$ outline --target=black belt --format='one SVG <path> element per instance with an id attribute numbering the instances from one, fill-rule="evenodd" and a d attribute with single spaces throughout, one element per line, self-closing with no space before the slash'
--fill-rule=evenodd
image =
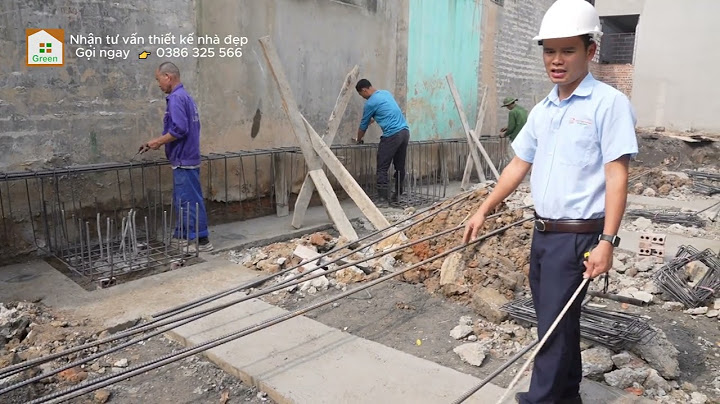
<path id="1" fill-rule="evenodd" d="M 535 214 L 536 219 L 534 223 L 535 229 L 541 232 L 552 232 L 575 233 L 602 233 L 604 228 L 604 218 L 592 219 L 544 219 Z"/>

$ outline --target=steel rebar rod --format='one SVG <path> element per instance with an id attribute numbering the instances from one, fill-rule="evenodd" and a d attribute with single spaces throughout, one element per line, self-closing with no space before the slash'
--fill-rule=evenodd
<path id="1" fill-rule="evenodd" d="M 250 282 L 188 302 L 172 308 L 155 313 L 150 317 L 154 318 L 171 313 L 186 311 L 186 307 L 200 303 L 209 301 L 240 291 L 259 286 L 269 280 L 285 274 L 308 263 L 303 261 L 297 265 L 285 269 L 275 274 L 272 274 Z M 438 213 L 451 207 L 463 201 L 472 195 L 473 191 L 468 191 L 453 202 L 442 208 L 433 214 L 421 219 L 412 222 L 410 226 L 405 226 L 387 235 L 388 237 L 424 221 Z M 354 241 L 353 244 L 358 243 L 371 238 L 394 227 L 394 224 L 383 229 L 377 230 Z M 348 253 L 328 263 L 329 264 L 340 260 L 372 245 L 378 242 L 379 240 L 358 247 L 352 250 Z M 442 202 L 434 205 L 422 211 L 416 213 L 403 220 L 407 221 L 430 211 L 441 206 Z M 336 247 L 315 257 L 315 261 L 342 250 L 345 246 L 340 247 Z"/>
<path id="2" fill-rule="evenodd" d="M 88 393 L 134 376 L 157 368 L 251 334 L 287 320 L 294 318 L 381 283 L 396 277 L 435 260 L 441 258 L 503 232 L 510 228 L 521 224 L 533 218 L 526 218 L 494 230 L 466 243 L 457 246 L 435 255 L 401 270 L 391 273 L 352 289 L 304 308 L 278 316 L 253 326 L 248 327 L 221 337 L 210 340 L 194 346 L 185 348 L 157 359 L 145 362 L 122 371 L 85 382 L 69 388 L 32 401 L 30 404 L 36 404 L 48 402 L 57 403 Z"/>

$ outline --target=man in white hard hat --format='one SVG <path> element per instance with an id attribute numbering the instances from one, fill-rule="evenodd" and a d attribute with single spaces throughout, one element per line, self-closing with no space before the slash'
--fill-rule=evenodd
<path id="1" fill-rule="evenodd" d="M 594 79 L 589 72 L 589 64 L 597 49 L 595 41 L 602 35 L 599 18 L 593 6 L 584 0 L 557 0 L 543 17 L 539 33 L 534 39 L 543 47 L 543 60 L 548 77 L 556 86 L 530 113 L 527 122 L 512 144 L 516 156 L 504 170 L 494 190 L 466 225 L 464 241 L 476 238 L 486 218 L 520 183 L 532 166 L 531 187 L 536 219 L 530 254 L 529 281 L 538 321 L 539 338 L 543 337 L 584 278 L 594 278 L 607 272 L 612 266 L 613 250 L 620 243 L 617 234 L 626 203 L 629 160 L 638 152 L 635 130 L 635 115 L 628 98 L 616 89 Z M 515 395 L 519 403 L 580 403 L 579 386 L 582 377 L 579 321 L 584 289 L 558 325 L 536 357 L 529 391 Z M 585 252 L 591 252 L 585 261 Z"/>

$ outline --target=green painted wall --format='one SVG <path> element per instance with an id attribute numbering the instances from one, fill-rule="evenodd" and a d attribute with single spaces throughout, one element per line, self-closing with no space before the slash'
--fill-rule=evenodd
<path id="1" fill-rule="evenodd" d="M 445 77 L 448 73 L 452 74 L 470 125 L 474 129 L 478 104 L 479 61 L 481 49 L 481 0 L 410 0 L 409 15 L 407 84 L 407 99 L 406 114 L 411 130 L 411 136 L 413 140 L 464 138 L 465 135 Z"/>

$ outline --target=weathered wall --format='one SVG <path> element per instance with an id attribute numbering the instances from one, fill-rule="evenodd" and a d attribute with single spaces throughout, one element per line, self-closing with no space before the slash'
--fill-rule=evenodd
<path id="1" fill-rule="evenodd" d="M 489 86 L 488 107 L 482 133 L 495 136 L 507 123 L 508 110 L 500 107 L 503 97 L 511 96 L 519 99 L 518 103 L 529 110 L 534 106 L 534 99 L 538 102 L 544 98 L 552 87 L 543 67 L 541 49 L 532 39 L 537 33 L 543 16 L 554 0 L 527 1 L 513 0 L 506 0 L 502 7 L 490 1 L 485 1 L 485 16 L 483 45 L 485 49 L 482 60 L 483 66 L 482 82 Z M 492 47 L 494 54 L 490 54 L 486 47 Z"/>
<path id="2" fill-rule="evenodd" d="M 179 66 L 185 86 L 198 103 L 203 130 L 202 153 L 297 145 L 284 114 L 276 87 L 270 76 L 258 40 L 267 34 L 272 37 L 301 111 L 319 132 L 323 133 L 346 73 L 357 63 L 362 77 L 368 77 L 377 87 L 392 90 L 404 105 L 404 80 L 396 82 L 397 72 L 404 73 L 397 65 L 398 57 L 406 56 L 405 42 L 394 40 L 406 34 L 405 1 L 366 0 L 274 0 L 270 1 L 232 0 L 135 1 L 130 4 L 49 0 L 32 0 L 22 3 L 0 2 L 0 66 L 5 73 L 0 82 L 0 171 L 11 171 L 29 167 L 58 166 L 130 159 L 142 142 L 161 133 L 164 98 L 154 79 L 154 70 L 161 61 L 172 60 Z M 249 37 L 241 58 L 158 58 L 156 51 L 146 60 L 138 61 L 139 45 L 127 60 L 79 59 L 74 55 L 76 45 L 69 45 L 70 34 L 129 35 L 136 32 L 140 36 L 166 33 Z M 64 28 L 66 33 L 66 66 L 57 68 L 29 68 L 25 66 L 25 31 L 27 27 Z M 364 100 L 354 93 L 335 142 L 346 143 L 355 135 Z M 373 127 L 367 137 L 371 142 L 379 137 L 379 131 Z"/>
<path id="3" fill-rule="evenodd" d="M 187 33 L 194 31 L 194 0 L 138 0 L 131 3 L 45 0 L 27 0 L 22 2 L 0 1 L 0 86 L 0 170 L 6 171 L 45 166 L 100 162 L 122 158 L 129 159 L 142 141 L 162 131 L 163 95 L 155 83 L 154 72 L 157 60 L 139 61 L 136 55 L 125 60 L 79 59 L 74 56 L 76 46 L 69 45 L 69 34 L 93 34 L 101 36 L 118 34 Z M 64 28 L 66 35 L 65 66 L 54 68 L 25 67 L 25 28 Z M 198 87 L 192 58 L 180 62 L 184 78 L 190 91 L 197 92 Z"/>
<path id="4" fill-rule="evenodd" d="M 451 73 L 463 106 L 464 112 L 471 126 L 475 125 L 478 102 L 477 93 L 480 63 L 481 0 L 459 0 L 451 2 L 442 2 L 431 0 L 411 0 L 409 4 L 409 22 L 407 72 L 408 81 L 407 104 L 407 116 L 413 140 L 461 138 L 465 135 L 446 77 Z"/>
<path id="5" fill-rule="evenodd" d="M 395 40 L 401 2 L 383 1 L 270 0 L 261 2 L 252 0 L 199 0 L 197 34 L 222 35 L 232 34 L 247 36 L 250 42 L 243 50 L 243 58 L 235 60 L 208 58 L 198 60 L 198 77 L 202 85 L 198 98 L 202 107 L 205 142 L 204 150 L 228 151 L 290 146 L 297 144 L 282 109 L 282 102 L 265 60 L 258 38 L 268 35 L 272 38 L 300 110 L 318 132 L 323 133 L 346 74 L 357 63 L 360 68 L 360 77 L 368 78 L 376 87 L 396 91 L 396 55 L 399 47 Z M 349 143 L 356 133 L 364 100 L 354 92 L 334 143 Z M 373 129 L 368 132 L 369 141 L 377 140 L 380 131 Z M 396 94 L 402 100 L 405 94 Z"/>
<path id="6" fill-rule="evenodd" d="M 720 107 L 720 100 L 716 97 L 702 97 L 702 91 L 708 88 L 709 83 L 716 83 L 716 66 L 720 65 L 720 54 L 710 50 L 715 48 L 719 30 L 716 17 L 720 14 L 720 2 L 713 0 L 697 0 L 690 2 L 680 2 L 673 0 L 653 0 L 645 3 L 638 27 L 632 102 L 637 112 L 639 126 L 662 126 L 678 130 L 696 129 L 720 132 L 720 122 L 715 118 Z M 682 49 L 682 58 L 677 56 L 673 49 Z M 703 102 L 690 102 L 701 97 Z"/>

